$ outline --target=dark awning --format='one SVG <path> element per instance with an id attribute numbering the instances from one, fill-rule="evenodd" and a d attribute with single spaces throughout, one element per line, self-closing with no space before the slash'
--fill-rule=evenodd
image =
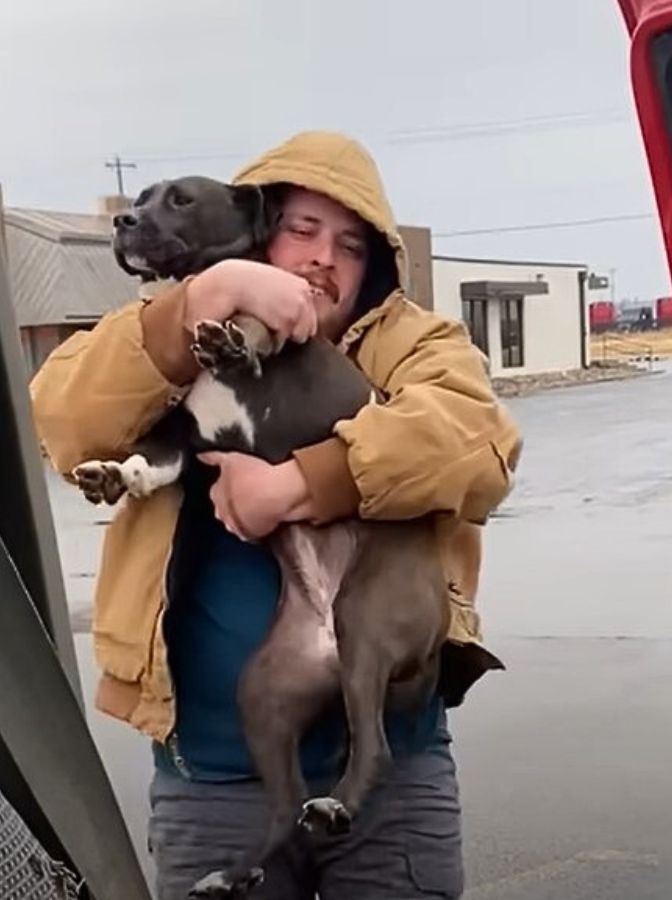
<path id="1" fill-rule="evenodd" d="M 487 281 L 475 281 L 461 282 L 460 291 L 462 300 L 491 300 L 500 299 L 504 297 L 537 295 L 548 294 L 549 290 L 548 282 L 542 280 L 526 281 L 499 281 L 489 280 Z"/>

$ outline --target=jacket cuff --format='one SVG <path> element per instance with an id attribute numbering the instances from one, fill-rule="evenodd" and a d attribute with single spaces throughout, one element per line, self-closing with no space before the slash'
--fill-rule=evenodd
<path id="1" fill-rule="evenodd" d="M 191 349 L 193 335 L 185 325 L 185 312 L 187 279 L 179 284 L 159 294 L 145 304 L 141 312 L 141 319 L 144 348 L 156 367 L 169 382 L 180 387 L 192 382 L 201 371 Z"/>
<path id="2" fill-rule="evenodd" d="M 314 524 L 325 524 L 338 519 L 351 517 L 358 514 L 361 496 L 349 468 L 347 458 L 348 451 L 347 446 L 340 438 L 334 437 L 320 443 L 295 451 L 294 457 L 304 475 L 313 504 L 314 513 L 313 520 Z"/>

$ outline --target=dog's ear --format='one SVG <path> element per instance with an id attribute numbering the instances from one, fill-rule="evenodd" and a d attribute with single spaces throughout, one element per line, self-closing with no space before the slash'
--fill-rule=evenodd
<path id="1" fill-rule="evenodd" d="M 251 226 L 255 246 L 263 246 L 269 239 L 269 226 L 264 195 L 261 188 L 256 185 L 237 185 L 233 187 L 235 205 L 244 212 Z"/>

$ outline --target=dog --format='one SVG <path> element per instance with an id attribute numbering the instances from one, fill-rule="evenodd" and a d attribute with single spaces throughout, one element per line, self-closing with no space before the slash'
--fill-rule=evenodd
<path id="1" fill-rule="evenodd" d="M 140 276 L 143 282 L 171 279 L 178 281 L 197 273 L 226 258 L 249 257 L 263 246 L 269 230 L 268 209 L 260 189 L 254 186 L 232 186 L 204 176 L 188 176 L 151 185 L 140 193 L 129 210 L 114 217 L 113 251 L 118 264 L 127 274 Z"/>
<path id="2" fill-rule="evenodd" d="M 433 521 L 429 517 L 411 522 L 342 521 L 320 528 L 303 523 L 283 525 L 268 539 L 282 570 L 282 593 L 270 633 L 241 674 L 238 695 L 247 743 L 271 804 L 271 815 L 259 843 L 222 871 L 211 873 L 194 886 L 190 898 L 244 897 L 262 879 L 264 859 L 290 835 L 297 823 L 308 831 L 335 834 L 347 831 L 363 800 L 391 759 L 383 725 L 385 706 L 419 707 L 436 688 L 448 617 L 447 582 L 437 554 Z M 174 408 L 142 438 L 125 461 L 86 461 L 74 469 L 74 478 L 88 500 L 113 504 L 126 492 L 140 498 L 180 478 L 192 454 L 210 449 L 251 453 L 275 464 L 287 460 L 295 449 L 329 438 L 337 421 L 354 417 L 368 402 L 379 402 L 369 382 L 357 367 L 331 343 L 316 336 L 304 344 L 288 343 L 279 350 L 267 329 L 254 319 L 235 317 L 225 322 L 202 321 L 196 325 L 193 351 L 202 371 L 181 405 Z M 114 251 L 122 266 L 146 279 L 184 276 L 225 258 L 259 254 L 273 224 L 260 191 L 191 178 L 166 182 L 143 191 L 131 212 L 115 221 Z M 341 694 L 345 703 L 350 739 L 345 773 L 328 797 L 308 797 L 297 755 L 298 739 L 323 708 Z"/>

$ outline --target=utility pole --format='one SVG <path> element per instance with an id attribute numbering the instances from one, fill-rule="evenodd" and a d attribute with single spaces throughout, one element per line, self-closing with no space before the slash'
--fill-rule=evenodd
<path id="1" fill-rule="evenodd" d="M 118 154 L 115 154 L 113 161 L 109 161 L 105 162 L 105 167 L 116 171 L 116 175 L 118 188 L 118 194 L 121 196 L 125 196 L 124 192 L 123 177 L 123 169 L 126 168 L 133 169 L 137 168 L 136 163 L 126 162 L 121 160 Z"/>
<path id="2" fill-rule="evenodd" d="M 609 268 L 610 278 L 609 277 L 610 284 L 610 290 L 611 302 L 615 304 L 616 302 L 616 268 Z"/>

